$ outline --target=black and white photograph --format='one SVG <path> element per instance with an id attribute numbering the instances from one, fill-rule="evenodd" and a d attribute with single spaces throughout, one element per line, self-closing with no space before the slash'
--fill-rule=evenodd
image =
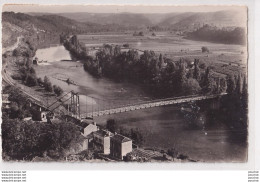
<path id="1" fill-rule="evenodd" d="M 146 163 L 248 163 L 249 110 L 248 105 L 248 7 L 235 5 L 230 6 L 220 5 L 179 6 L 105 5 L 48 5 L 26 4 L 5 4 L 2 8 L 2 136 L 2 161 L 7 162 L 53 162 L 108 163 L 113 162 Z"/>

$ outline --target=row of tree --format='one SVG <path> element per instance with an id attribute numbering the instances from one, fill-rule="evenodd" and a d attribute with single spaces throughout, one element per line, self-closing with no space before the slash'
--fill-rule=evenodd
<path id="1" fill-rule="evenodd" d="M 124 127 L 120 126 L 120 122 L 116 120 L 112 119 L 108 119 L 110 120 L 107 120 L 106 127 L 108 130 L 114 133 L 119 133 L 123 135 L 132 139 L 135 144 L 139 145 L 143 145 L 145 141 L 145 137 L 143 133 L 143 131 L 141 131 L 137 128 L 134 128 L 128 129 Z"/>
<path id="2" fill-rule="evenodd" d="M 228 95 L 227 97 L 223 97 L 221 101 L 221 110 L 223 119 L 234 126 L 242 127 L 243 128 L 247 128 L 248 124 L 248 90 L 247 77 L 239 74 L 238 76 L 229 75 L 227 81 L 228 79 L 228 87 L 227 91 Z"/>
<path id="3" fill-rule="evenodd" d="M 88 56 L 88 52 L 84 48 L 77 39 L 77 36 L 73 36 L 71 39 L 67 39 L 64 43 L 65 47 L 71 52 L 72 56 L 84 61 L 84 69 L 95 76 L 100 77 L 104 76 L 113 79 L 121 81 L 128 81 L 145 84 L 148 88 L 152 88 L 153 93 L 164 97 L 186 95 L 204 93 L 216 93 L 225 92 L 227 86 L 225 78 L 215 79 L 212 75 L 212 71 L 209 66 L 208 68 L 201 64 L 199 60 L 192 61 L 182 58 L 177 62 L 163 56 L 162 54 L 158 55 L 153 51 L 145 51 L 140 56 L 137 50 L 131 49 L 126 52 L 121 50 L 120 46 L 105 45 L 97 52 L 95 57 Z"/>
<path id="4" fill-rule="evenodd" d="M 192 32 L 188 33 L 187 38 L 195 40 L 205 41 L 209 41 L 221 43 L 230 44 L 238 44 L 245 45 L 246 43 L 246 30 L 243 28 L 238 27 L 231 30 L 225 29 L 226 28 L 220 29 L 216 27 L 213 27 L 206 24 L 202 27 Z"/>
<path id="5" fill-rule="evenodd" d="M 13 76 L 14 79 L 22 80 L 23 83 L 29 87 L 38 86 L 44 87 L 45 91 L 49 92 L 53 92 L 58 96 L 60 96 L 63 92 L 62 88 L 56 85 L 52 85 L 52 84 L 48 77 L 45 76 L 43 81 L 41 78 L 42 77 L 37 77 L 36 71 L 32 65 L 32 61 L 28 58 L 24 60 L 26 61 L 18 62 L 17 64 L 19 68 L 19 73 Z"/>

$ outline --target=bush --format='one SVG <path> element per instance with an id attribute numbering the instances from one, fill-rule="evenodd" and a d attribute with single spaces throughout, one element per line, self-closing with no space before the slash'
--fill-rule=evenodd
<path id="1" fill-rule="evenodd" d="M 56 85 L 53 86 L 54 93 L 58 96 L 62 95 L 63 91 L 62 88 Z"/>
<path id="2" fill-rule="evenodd" d="M 37 81 L 40 86 L 44 85 L 44 83 L 42 79 L 41 78 L 40 76 L 38 79 L 37 77 Z"/>
<path id="3" fill-rule="evenodd" d="M 129 44 L 127 43 L 125 44 L 123 44 L 124 49 L 125 48 L 129 48 Z"/>
<path id="4" fill-rule="evenodd" d="M 53 90 L 52 84 L 49 82 L 47 82 L 44 86 L 45 90 L 49 92 L 52 92 Z"/>
<path id="5" fill-rule="evenodd" d="M 201 88 L 197 80 L 192 78 L 189 78 L 184 84 L 183 89 L 185 90 L 183 90 L 186 95 L 191 95 L 198 94 L 201 90 Z"/>
<path id="6" fill-rule="evenodd" d="M 201 48 L 202 52 L 202 53 L 209 52 L 209 49 L 206 47 L 204 46 Z"/>
<path id="7" fill-rule="evenodd" d="M 16 57 L 21 55 L 19 51 L 16 49 L 14 49 L 13 52 L 13 56 L 17 56 Z"/>
<path id="8" fill-rule="evenodd" d="M 110 120 L 107 120 L 106 128 L 110 131 L 114 133 L 114 132 L 118 132 L 119 126 L 119 125 L 117 121 L 113 119 L 108 119 Z"/>
<path id="9" fill-rule="evenodd" d="M 77 127 L 77 126 L 72 123 L 68 122 L 61 123 L 49 125 L 50 124 L 27 121 L 7 119 L 2 122 L 2 137 L 3 141 L 2 146 L 3 152 L 13 160 L 32 160 L 36 156 L 40 156 L 47 155 L 54 158 L 59 159 L 63 158 L 67 151 L 77 146 L 82 143 L 82 139 L 80 137 L 80 132 Z M 62 135 L 58 134 L 62 132 Z"/>
<path id="10" fill-rule="evenodd" d="M 43 84 L 46 91 L 51 92 L 53 91 L 53 88 L 51 83 L 48 77 L 45 76 L 44 79 L 44 83 Z"/>
<path id="11" fill-rule="evenodd" d="M 25 84 L 30 87 L 32 86 L 36 86 L 37 84 L 37 79 L 35 74 L 28 74 L 25 81 Z"/>

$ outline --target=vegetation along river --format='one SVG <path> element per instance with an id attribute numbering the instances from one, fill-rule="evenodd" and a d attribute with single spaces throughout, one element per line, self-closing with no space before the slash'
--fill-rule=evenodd
<path id="1" fill-rule="evenodd" d="M 145 147 L 152 147 L 164 149 L 168 149 L 173 147 L 179 152 L 187 155 L 191 158 L 201 161 L 213 162 L 230 161 L 241 162 L 246 160 L 247 154 L 247 143 L 240 140 L 241 131 L 231 129 L 223 121 L 214 121 L 208 120 L 205 116 L 207 113 L 207 106 L 199 111 L 200 117 L 204 119 L 198 123 L 190 125 L 180 111 L 182 106 L 170 106 L 158 107 L 105 116 L 93 118 L 99 124 L 105 124 L 107 119 L 111 118 L 120 120 L 122 126 L 130 128 L 139 128 L 146 136 Z M 39 64 L 36 68 L 37 75 L 43 78 L 46 75 L 51 79 L 52 83 L 58 85 L 66 92 L 73 90 L 80 93 L 81 113 L 104 108 L 115 107 L 127 102 L 134 103 L 153 98 L 147 94 L 138 86 L 128 83 L 119 83 L 103 78 L 98 79 L 85 72 L 81 63 L 71 61 L 70 55 L 66 49 L 62 46 L 58 46 L 37 50 L 36 55 L 39 60 L 46 60 L 49 62 Z M 76 83 L 76 85 L 66 83 L 57 79 L 59 77 L 68 77 Z"/>

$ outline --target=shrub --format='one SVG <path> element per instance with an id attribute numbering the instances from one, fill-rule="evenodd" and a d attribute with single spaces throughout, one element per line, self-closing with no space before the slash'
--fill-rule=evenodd
<path id="1" fill-rule="evenodd" d="M 54 93 L 58 96 L 62 95 L 63 91 L 62 88 L 56 85 L 53 86 Z"/>
<path id="2" fill-rule="evenodd" d="M 201 48 L 202 52 L 202 53 L 209 52 L 209 49 L 206 47 L 204 46 Z"/>
<path id="3" fill-rule="evenodd" d="M 129 48 L 129 44 L 127 43 L 125 44 L 123 44 L 124 49 L 125 48 Z"/>
<path id="4" fill-rule="evenodd" d="M 53 90 L 52 84 L 49 82 L 47 82 L 44 86 L 45 90 L 49 92 L 52 92 Z"/>
<path id="5" fill-rule="evenodd" d="M 38 79 L 37 77 L 37 81 L 40 86 L 44 85 L 44 83 L 42 79 L 41 78 L 40 76 Z"/>
<path id="6" fill-rule="evenodd" d="M 37 79 L 35 74 L 28 74 L 26 78 L 25 83 L 26 85 L 31 87 L 32 86 L 36 86 L 37 84 Z"/>

